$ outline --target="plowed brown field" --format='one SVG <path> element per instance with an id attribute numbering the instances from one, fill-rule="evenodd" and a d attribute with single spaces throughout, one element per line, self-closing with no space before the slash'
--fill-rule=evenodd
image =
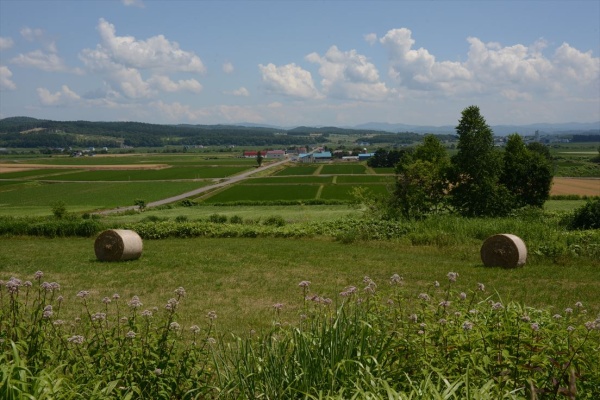
<path id="1" fill-rule="evenodd" d="M 600 178 L 571 178 L 555 177 L 553 181 L 553 185 L 551 189 L 551 195 L 577 195 L 600 196 Z"/>

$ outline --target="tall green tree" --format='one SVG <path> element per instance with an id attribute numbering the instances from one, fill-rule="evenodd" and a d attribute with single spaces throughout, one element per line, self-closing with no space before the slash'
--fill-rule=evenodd
<path id="1" fill-rule="evenodd" d="M 477 106 L 469 106 L 462 111 L 462 116 L 456 128 L 459 137 L 457 146 L 458 152 L 452 158 L 452 169 L 450 177 L 452 185 L 450 201 L 455 210 L 462 215 L 470 217 L 487 216 L 498 216 L 507 214 L 511 208 L 511 196 L 507 189 L 498 183 L 502 173 L 503 163 L 501 155 L 494 147 L 492 130 L 488 125 Z"/>
<path id="2" fill-rule="evenodd" d="M 261 151 L 258 151 L 257 154 L 256 159 L 258 167 L 262 166 L 263 158 Z"/>
<path id="3" fill-rule="evenodd" d="M 417 219 L 422 218 L 429 214 L 437 212 L 445 208 L 445 199 L 447 195 L 448 183 L 446 176 L 449 165 L 449 157 L 446 150 L 435 136 L 428 134 L 422 144 L 416 147 L 414 152 L 403 157 L 396 167 L 396 183 L 393 196 L 402 216 L 407 219 Z"/>
<path id="4" fill-rule="evenodd" d="M 548 198 L 550 194 L 553 176 L 552 165 L 548 157 L 542 149 L 536 146 L 533 151 L 528 148 L 518 134 L 509 135 L 503 157 L 504 162 L 502 174 L 500 178 L 500 183 L 505 186 L 512 196 L 512 208 L 519 208 L 525 206 L 530 206 L 541 207 Z"/>

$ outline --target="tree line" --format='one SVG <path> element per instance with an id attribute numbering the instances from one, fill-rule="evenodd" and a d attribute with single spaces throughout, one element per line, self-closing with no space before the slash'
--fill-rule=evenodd
<path id="1" fill-rule="evenodd" d="M 378 150 L 369 161 L 370 166 L 394 166 L 396 175 L 395 187 L 389 197 L 371 203 L 372 208 L 387 218 L 419 219 L 439 212 L 454 212 L 467 217 L 492 217 L 508 215 L 513 210 L 527 206 L 541 207 L 549 197 L 553 174 L 550 151 L 543 145 L 537 142 L 526 145 L 519 134 L 510 135 L 503 151 L 494 146 L 493 133 L 477 106 L 470 106 L 462 111 L 462 116 L 456 129 L 458 136 L 457 153 L 451 157 L 438 139 L 432 135 L 427 135 L 423 143 L 413 148 L 389 151 Z"/>

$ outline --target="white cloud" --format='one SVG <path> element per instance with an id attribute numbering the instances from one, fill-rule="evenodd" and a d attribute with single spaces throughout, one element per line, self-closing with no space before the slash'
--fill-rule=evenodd
<path id="1" fill-rule="evenodd" d="M 140 8 L 144 8 L 145 6 L 143 1 L 141 0 L 122 0 L 122 4 L 126 6 L 131 6 Z"/>
<path id="2" fill-rule="evenodd" d="M 46 50 L 52 53 L 57 53 L 56 43 L 53 39 L 49 38 L 43 30 L 38 28 L 34 29 L 27 27 L 23 27 L 20 31 L 21 36 L 28 41 L 34 42 L 38 42 L 44 46 Z"/>
<path id="3" fill-rule="evenodd" d="M 235 96 L 247 97 L 251 94 L 250 93 L 245 87 L 240 87 L 240 88 L 229 92 L 227 91 L 224 92 L 224 94 L 227 94 Z"/>
<path id="4" fill-rule="evenodd" d="M 520 44 L 505 46 L 495 42 L 485 43 L 474 37 L 467 38 L 469 48 L 467 60 L 463 62 L 449 61 L 439 61 L 424 48 L 415 49 L 411 31 L 405 28 L 389 30 L 379 41 L 388 51 L 390 76 L 403 88 L 446 95 L 483 94 L 499 95 L 510 100 L 533 100 L 550 96 L 563 96 L 568 92 L 571 96 L 597 99 L 600 76 L 600 59 L 593 56 L 591 52 L 582 52 L 565 43 L 557 49 L 552 58 L 545 57 L 542 51 L 548 46 L 544 40 L 538 40 L 530 46 Z"/>
<path id="5" fill-rule="evenodd" d="M 81 72 L 78 70 L 71 70 L 65 63 L 61 57 L 54 53 L 48 53 L 41 50 L 37 50 L 24 54 L 20 54 L 12 59 L 11 58 L 11 63 L 21 66 L 36 68 L 48 72 Z"/>
<path id="6" fill-rule="evenodd" d="M 412 32 L 405 28 L 389 30 L 379 41 L 388 49 L 390 64 L 389 73 L 391 77 L 404 86 L 415 89 L 428 89 L 435 88 L 448 90 L 459 82 L 470 79 L 470 72 L 458 62 L 436 62 L 435 57 L 423 48 L 416 49 L 411 48 L 415 42 L 412 38 Z"/>
<path id="7" fill-rule="evenodd" d="M 205 72 L 205 68 L 200 58 L 192 52 L 188 52 L 180 49 L 178 43 L 169 41 L 162 35 L 155 36 L 145 40 L 138 40 L 134 37 L 130 36 L 116 36 L 115 26 L 101 18 L 98 25 L 98 30 L 100 34 L 102 43 L 98 45 L 96 50 L 104 53 L 115 62 L 129 67 L 143 69 L 162 69 L 168 71 L 181 71 L 199 73 Z"/>
<path id="8" fill-rule="evenodd" d="M 223 72 L 227 74 L 230 74 L 234 72 L 234 67 L 232 63 L 231 62 L 227 62 L 223 64 L 222 67 Z"/>
<path id="9" fill-rule="evenodd" d="M 33 41 L 42 39 L 44 37 L 44 33 L 43 30 L 39 29 L 32 29 L 28 27 L 23 27 L 20 31 L 21 36 L 27 40 L 29 41 Z"/>
<path id="10" fill-rule="evenodd" d="M 166 118 L 172 121 L 179 121 L 183 120 L 194 121 L 199 121 L 211 114 L 205 110 L 194 110 L 189 106 L 176 102 L 169 104 L 162 101 L 151 102 L 149 105 Z"/>
<path id="11" fill-rule="evenodd" d="M 262 75 L 262 79 L 265 89 L 269 92 L 276 94 L 305 99 L 311 99 L 320 98 L 321 96 L 315 87 L 310 72 L 305 70 L 293 63 L 281 66 L 277 66 L 271 63 L 265 65 L 259 64 L 259 68 Z"/>
<path id="12" fill-rule="evenodd" d="M 9 68 L 5 66 L 0 66 L 0 90 L 15 90 L 17 87 L 15 83 L 11 80 L 13 74 Z"/>
<path id="13" fill-rule="evenodd" d="M 316 53 L 312 53 L 306 56 L 307 60 L 320 65 L 319 72 L 323 79 L 321 81 L 324 93 L 334 97 L 341 98 L 368 100 L 382 100 L 391 92 L 384 83 L 380 81 L 379 74 L 377 69 L 374 64 L 370 63 L 365 56 L 359 54 L 354 50 L 343 52 L 339 50 L 336 46 L 331 46 L 324 56 L 321 56 Z"/>
<path id="14" fill-rule="evenodd" d="M 130 99 L 151 98 L 156 96 L 159 92 L 173 92 L 186 91 L 194 93 L 201 93 L 203 86 L 195 79 L 183 79 L 175 80 L 165 74 L 169 72 L 180 72 L 203 73 L 205 68 L 200 58 L 192 52 L 183 51 L 176 42 L 171 42 L 161 35 L 155 36 L 145 40 L 139 40 L 131 36 L 117 36 L 115 26 L 100 18 L 97 29 L 102 41 L 93 49 L 85 49 L 80 52 L 79 58 L 89 70 L 103 77 L 110 87 Z M 152 74 L 146 81 L 141 71 L 147 71 Z"/>
<path id="15" fill-rule="evenodd" d="M 365 41 L 369 43 L 370 45 L 374 45 L 377 41 L 378 39 L 376 34 L 374 33 L 368 33 L 370 34 L 365 34 L 364 37 Z"/>
<path id="16" fill-rule="evenodd" d="M 12 38 L 8 37 L 0 37 L 0 51 L 2 50 L 6 50 L 10 48 L 14 45 L 14 42 Z"/>
<path id="17" fill-rule="evenodd" d="M 46 88 L 38 88 L 37 91 L 38 97 L 42 105 L 49 106 L 63 106 L 73 102 L 81 99 L 79 95 L 71 90 L 67 85 L 63 85 L 60 91 L 52 93 Z"/>
<path id="18" fill-rule="evenodd" d="M 598 82 L 600 75 L 600 57 L 592 57 L 592 52 L 590 51 L 584 53 L 572 47 L 568 43 L 563 43 L 556 51 L 552 60 L 554 65 L 568 80 L 583 83 L 591 81 Z"/>
<path id="19" fill-rule="evenodd" d="M 172 81 L 169 77 L 161 75 L 155 75 L 148 80 L 148 84 L 160 90 L 167 92 L 171 92 L 188 91 L 194 93 L 200 93 L 202 90 L 202 85 L 198 81 L 194 79 L 184 80 L 180 80 L 176 82 Z"/>

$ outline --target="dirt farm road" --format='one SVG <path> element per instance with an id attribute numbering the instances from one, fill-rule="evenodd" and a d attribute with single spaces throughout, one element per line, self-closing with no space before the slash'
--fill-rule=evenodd
<path id="1" fill-rule="evenodd" d="M 266 164 L 252 170 L 246 171 L 240 174 L 227 178 L 218 179 L 218 182 L 175 196 L 148 203 L 145 207 L 150 208 L 183 200 L 190 197 L 219 188 L 236 183 L 245 179 L 252 175 L 271 168 L 287 163 L 290 159 L 286 159 L 272 163 Z M 138 209 L 138 206 L 128 206 L 126 207 L 122 207 L 96 212 L 96 214 L 108 214 Z"/>

